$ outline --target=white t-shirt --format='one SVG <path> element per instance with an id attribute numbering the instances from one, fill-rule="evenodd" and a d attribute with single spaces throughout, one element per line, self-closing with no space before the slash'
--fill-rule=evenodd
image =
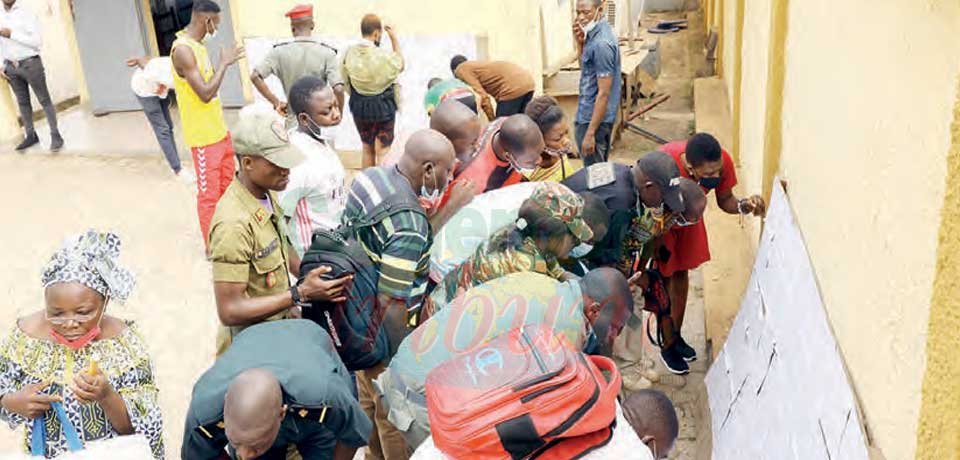
<path id="1" fill-rule="evenodd" d="M 279 202 L 285 216 L 291 219 L 287 226 L 289 236 L 297 253 L 302 256 L 309 247 L 314 229 L 336 229 L 339 225 L 341 216 L 346 204 L 345 170 L 336 152 L 329 146 L 298 130 L 292 130 L 289 137 L 291 143 L 302 151 L 308 159 L 291 170 L 288 184 L 285 190 L 279 193 Z"/>
<path id="2" fill-rule="evenodd" d="M 135 94 L 141 97 L 155 97 L 166 98 L 170 88 L 174 86 L 173 77 L 173 69 L 171 57 L 157 57 L 152 59 L 142 68 L 137 68 L 132 77 L 131 82 L 131 87 Z"/>
<path id="3" fill-rule="evenodd" d="M 654 460 L 651 450 L 640 440 L 626 419 L 618 402 L 616 417 L 617 423 L 611 439 L 608 444 L 589 453 L 580 459 L 587 460 L 604 460 L 619 459 L 642 460 Z M 455 459 L 444 454 L 435 446 L 431 436 L 419 446 L 410 460 L 468 460 L 466 459 Z"/>

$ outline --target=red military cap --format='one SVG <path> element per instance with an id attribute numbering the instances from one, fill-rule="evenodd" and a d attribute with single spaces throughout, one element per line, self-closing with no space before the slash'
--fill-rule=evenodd
<path id="1" fill-rule="evenodd" d="M 296 6 L 285 14 L 287 17 L 292 20 L 309 17 L 313 17 L 313 6 L 306 4 L 301 4 Z"/>

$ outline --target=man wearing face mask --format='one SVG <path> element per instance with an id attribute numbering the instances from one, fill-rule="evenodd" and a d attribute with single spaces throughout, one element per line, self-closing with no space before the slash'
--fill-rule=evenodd
<path id="1" fill-rule="evenodd" d="M 590 272 L 581 279 L 562 282 L 547 275 L 531 272 L 512 273 L 471 288 L 456 298 L 449 306 L 430 318 L 403 342 L 388 369 L 376 382 L 392 419 L 407 421 L 399 427 L 411 448 L 417 448 L 429 435 L 430 427 L 425 400 L 425 382 L 427 374 L 435 367 L 459 353 L 464 352 L 512 329 L 527 325 L 547 325 L 568 339 L 569 343 L 588 354 L 610 356 L 612 346 L 633 307 L 633 298 L 623 275 L 612 268 L 601 268 Z"/>
<path id="2" fill-rule="evenodd" d="M 356 237 L 380 273 L 375 300 L 384 315 L 382 326 L 388 338 L 391 352 L 395 352 L 400 343 L 418 322 L 428 280 L 429 253 L 433 243 L 433 234 L 425 213 L 409 210 L 388 215 L 382 222 L 357 228 Z M 455 157 L 454 148 L 450 141 L 439 132 L 432 130 L 422 130 L 413 134 L 405 146 L 404 154 L 396 166 L 383 166 L 364 170 L 352 183 L 342 221 L 343 227 L 353 227 L 367 216 L 369 211 L 392 199 L 398 202 L 437 201 L 448 185 Z M 385 370 L 385 362 L 356 372 L 358 392 L 361 405 L 374 424 L 369 446 L 371 458 L 391 460 L 408 458 L 407 446 L 394 425 L 389 421 L 371 382 Z"/>
<path id="3" fill-rule="evenodd" d="M 706 194 L 714 190 L 718 207 L 728 214 L 764 216 L 765 212 L 765 203 L 762 197 L 755 195 L 741 199 L 734 196 L 733 189 L 737 182 L 736 171 L 732 158 L 712 135 L 705 133 L 697 133 L 688 141 L 671 142 L 660 148 L 671 155 L 678 167 L 682 176 L 698 182 Z M 689 286 L 688 271 L 695 269 L 710 259 L 707 235 L 704 222 L 702 220 L 691 226 L 675 226 L 663 238 L 663 246 L 670 254 L 669 259 L 659 267 L 663 275 L 668 278 L 667 284 L 671 301 L 671 316 L 678 332 L 682 327 Z M 697 356 L 695 350 L 687 345 L 682 337 L 678 337 L 679 350 L 686 362 L 696 360 Z"/>
<path id="4" fill-rule="evenodd" d="M 613 124 L 617 115 L 621 92 L 621 61 L 618 38 L 604 16 L 603 6 L 606 2 L 602 0 L 578 0 L 576 6 L 576 16 L 573 28 L 575 38 L 580 50 L 581 76 L 575 135 L 581 155 L 586 165 L 607 161 L 610 146 Z"/>
<path id="5" fill-rule="evenodd" d="M 218 94 L 227 68 L 243 58 L 245 52 L 241 46 L 231 46 L 221 50 L 219 65 L 215 70 L 208 56 L 204 42 L 215 36 L 220 23 L 220 7 L 212 0 L 196 0 L 193 7 L 191 21 L 173 44 L 171 52 L 174 70 L 173 78 L 185 141 L 192 151 L 197 181 L 197 207 L 202 237 L 207 244 L 211 220 L 219 200 L 234 177 L 234 148 L 224 119 L 222 106 Z"/>
<path id="6" fill-rule="evenodd" d="M 663 152 L 651 152 L 644 155 L 634 167 L 611 162 L 592 165 L 577 172 L 561 183 L 577 193 L 591 192 L 601 198 L 611 212 L 609 230 L 603 239 L 596 242 L 592 251 L 583 260 L 589 268 L 604 266 L 617 266 L 624 257 L 624 241 L 635 220 L 644 218 L 649 222 L 656 220 L 663 222 L 674 213 L 684 213 L 685 207 L 679 180 L 680 172 L 671 158 Z M 632 276 L 635 270 L 624 270 L 625 276 Z"/>
<path id="7" fill-rule="evenodd" d="M 449 139 L 454 146 L 458 162 L 469 161 L 471 157 L 478 149 L 478 144 L 481 132 L 481 125 L 478 115 L 458 100 L 446 100 L 439 104 L 430 119 L 430 128 L 439 132 Z M 476 192 L 474 183 L 468 180 L 453 182 L 450 190 L 449 197 L 442 208 L 436 207 L 441 203 L 424 203 L 432 227 L 435 234 L 440 231 L 449 219 L 472 200 Z"/>
<path id="8" fill-rule="evenodd" d="M 454 173 L 453 187 L 457 187 L 459 183 L 468 181 L 474 184 L 475 193 L 480 194 L 522 182 L 528 181 L 527 176 L 532 175 L 541 162 L 541 154 L 545 147 L 543 137 L 538 126 L 527 115 L 519 114 L 504 118 L 500 118 L 489 124 L 480 137 L 478 148 L 460 162 Z M 445 207 L 450 197 L 446 195 L 441 199 L 440 208 Z"/>
<path id="9" fill-rule="evenodd" d="M 298 127 L 290 131 L 290 142 L 307 156 L 307 161 L 291 169 L 288 186 L 278 196 L 281 207 L 287 220 L 289 236 L 295 250 L 301 258 L 311 244 L 313 231 L 318 228 L 333 229 L 339 226 L 340 218 L 346 203 L 345 170 L 337 154 L 330 145 L 326 130 L 341 123 L 341 115 L 334 91 L 322 80 L 316 77 L 309 76 L 302 78 L 292 85 L 288 99 L 289 108 L 296 118 Z"/>
<path id="10" fill-rule="evenodd" d="M 315 300 L 330 301 L 341 300 L 350 277 L 328 280 L 321 276 L 330 270 L 325 266 L 312 270 L 298 286 L 291 286 L 289 275 L 300 276 L 300 257 L 292 250 L 281 208 L 275 193 L 284 190 L 289 183 L 290 170 L 304 161 L 304 154 L 290 144 L 282 121 L 271 114 L 258 114 L 248 117 L 242 117 L 235 128 L 240 170 L 236 181 L 232 182 L 218 205 L 211 224 L 209 257 L 212 267 L 217 312 L 222 326 L 217 336 L 217 355 L 224 353 L 231 344 L 233 337 L 247 327 L 263 322 L 299 316 L 299 303 Z"/>

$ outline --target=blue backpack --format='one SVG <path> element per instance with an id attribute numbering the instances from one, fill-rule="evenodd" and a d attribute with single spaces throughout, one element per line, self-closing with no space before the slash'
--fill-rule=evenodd
<path id="1" fill-rule="evenodd" d="M 411 211 L 426 216 L 419 202 L 393 196 L 372 209 L 368 214 L 359 220 L 335 230 L 318 229 L 313 233 L 310 247 L 301 259 L 301 281 L 312 270 L 322 266 L 329 266 L 332 270 L 323 276 L 327 279 L 336 279 L 350 274 L 354 276 L 345 302 L 337 303 L 315 301 L 303 310 L 303 317 L 317 323 L 329 333 L 343 362 L 350 371 L 368 369 L 382 362 L 388 357 L 390 348 L 387 336 L 382 326 L 385 310 L 378 300 L 379 265 L 372 261 L 357 238 L 358 232 L 373 226 L 399 213 Z"/>

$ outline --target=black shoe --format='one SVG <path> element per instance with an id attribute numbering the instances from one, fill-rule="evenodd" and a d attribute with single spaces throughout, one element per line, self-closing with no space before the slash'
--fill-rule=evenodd
<path id="1" fill-rule="evenodd" d="M 36 133 L 31 134 L 26 136 L 24 140 L 15 148 L 15 150 L 21 152 L 26 149 L 31 147 L 39 143 L 39 139 Z"/>
<path id="2" fill-rule="evenodd" d="M 52 134 L 50 149 L 53 152 L 57 152 L 62 149 L 64 145 L 64 141 L 62 137 L 59 133 Z"/>
<path id="3" fill-rule="evenodd" d="M 687 362 L 693 362 L 697 360 L 697 354 L 695 350 L 685 342 L 685 340 L 677 333 L 675 347 L 679 353 L 683 358 Z"/>
<path id="4" fill-rule="evenodd" d="M 672 346 L 661 350 L 661 358 L 667 369 L 673 374 L 682 375 L 689 373 L 690 370 L 688 365 L 678 350 L 677 343 L 676 341 Z"/>

